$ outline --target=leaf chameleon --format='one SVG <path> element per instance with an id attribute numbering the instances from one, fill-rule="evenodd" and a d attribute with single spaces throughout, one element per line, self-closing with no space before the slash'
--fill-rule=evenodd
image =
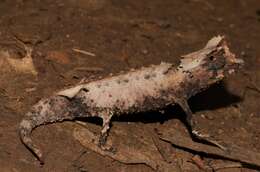
<path id="1" fill-rule="evenodd" d="M 48 98 L 43 99 L 33 106 L 20 123 L 19 132 L 21 140 L 26 147 L 37 157 L 39 161 L 43 163 L 44 159 L 41 150 L 32 142 L 31 135 L 32 130 L 38 126 L 56 122 L 60 122 L 64 120 L 73 120 L 80 117 L 100 117 L 103 121 L 103 127 L 101 131 L 99 144 L 102 149 L 106 149 L 105 145 L 110 125 L 111 118 L 116 115 L 121 115 L 161 109 L 168 105 L 172 105 L 176 104 L 180 105 L 186 114 L 186 120 L 192 131 L 192 134 L 203 139 L 203 135 L 200 135 L 195 128 L 195 124 L 192 119 L 192 112 L 189 107 L 187 101 L 190 97 L 202 91 L 237 70 L 243 63 L 242 59 L 237 59 L 234 54 L 230 52 L 224 37 L 217 36 L 208 41 L 207 45 L 202 49 L 184 56 L 179 66 L 175 67 L 169 63 L 162 63 L 158 65 L 153 65 L 114 76 L 108 77 L 82 84 L 77 85 L 71 88 L 63 90 Z"/>

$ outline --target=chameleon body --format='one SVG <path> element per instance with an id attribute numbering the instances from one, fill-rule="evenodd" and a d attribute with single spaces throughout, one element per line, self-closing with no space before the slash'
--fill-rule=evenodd
<path id="1" fill-rule="evenodd" d="M 183 57 L 179 66 L 175 67 L 169 63 L 162 63 L 158 65 L 153 65 L 114 76 L 79 85 L 59 92 L 49 98 L 40 100 L 37 104 L 32 107 L 31 111 L 26 114 L 20 125 L 19 132 L 21 140 L 34 154 L 43 163 L 43 155 L 41 151 L 33 142 L 31 138 L 31 133 L 33 129 L 41 125 L 67 120 L 72 120 L 79 117 L 100 117 L 103 121 L 103 126 L 100 138 L 100 147 L 104 146 L 108 132 L 111 118 L 115 115 L 121 115 L 161 109 L 168 105 L 179 104 L 187 114 L 187 122 L 193 128 L 192 113 L 186 101 L 192 96 L 213 84 L 221 80 L 226 76 L 235 71 L 244 61 L 236 58 L 229 50 L 223 37 L 218 36 L 211 39 L 203 49 L 189 54 Z"/>

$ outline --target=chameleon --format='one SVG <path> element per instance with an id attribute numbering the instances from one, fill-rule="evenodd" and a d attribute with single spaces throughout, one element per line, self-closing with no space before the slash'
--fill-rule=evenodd
<path id="1" fill-rule="evenodd" d="M 34 155 L 43 165 L 44 157 L 40 148 L 33 143 L 31 136 L 32 130 L 39 126 L 66 120 L 74 120 L 78 118 L 97 117 L 101 118 L 103 122 L 99 140 L 99 144 L 100 148 L 110 150 L 106 146 L 106 142 L 110 127 L 111 120 L 113 116 L 118 116 L 128 114 L 134 114 L 141 112 L 161 110 L 169 105 L 178 105 L 182 108 L 186 115 L 185 119 L 191 129 L 191 133 L 196 136 L 203 139 L 205 137 L 195 129 L 196 125 L 192 117 L 192 112 L 187 102 L 189 98 L 206 89 L 211 85 L 221 81 L 222 79 L 238 70 L 243 65 L 243 60 L 236 57 L 229 49 L 226 40 L 224 36 L 216 36 L 209 40 L 205 47 L 199 50 L 186 55 L 182 56 L 180 63 L 177 67 L 170 63 L 162 62 L 159 64 L 132 70 L 124 73 L 106 77 L 92 81 L 75 85 L 75 86 L 57 92 L 50 97 L 42 99 L 32 107 L 30 111 L 26 113 L 19 126 L 19 134 L 21 141 Z"/>

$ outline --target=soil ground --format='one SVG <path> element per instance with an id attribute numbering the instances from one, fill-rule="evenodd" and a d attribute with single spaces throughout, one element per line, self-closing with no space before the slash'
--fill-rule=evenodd
<path id="1" fill-rule="evenodd" d="M 46 155 L 45 166 L 40 166 L 28 150 L 21 143 L 17 134 L 18 125 L 29 108 L 41 98 L 49 96 L 56 91 L 67 86 L 77 83 L 83 78 L 95 78 L 118 72 L 153 64 L 158 64 L 162 61 L 178 64 L 181 55 L 194 51 L 203 47 L 210 38 L 219 34 L 226 36 L 233 52 L 238 56 L 244 59 L 245 63 L 243 70 L 225 81 L 194 97 L 189 102 L 194 113 L 194 117 L 203 129 L 220 140 L 224 140 L 260 152 L 260 105 L 260 92 L 255 88 L 260 87 L 260 0 L 222 0 L 218 1 L 210 0 L 151 0 L 135 1 L 123 0 L 1 0 L 0 5 L 0 50 L 9 52 L 13 59 L 20 60 L 26 55 L 22 42 L 33 49 L 32 58 L 35 69 L 23 69 L 1 63 L 0 76 L 0 171 L 24 172 L 31 171 L 125 171 L 129 172 L 138 171 L 154 171 L 149 167 L 143 164 L 127 165 L 106 157 L 102 156 L 83 147 L 74 139 L 71 132 L 75 124 L 70 122 L 58 123 L 37 128 L 33 134 L 34 141 L 40 145 Z M 156 126 L 158 128 L 168 126 L 183 126 L 175 125 L 177 113 L 184 113 L 171 111 L 171 117 L 135 116 L 128 117 L 132 125 L 148 130 Z M 183 171 L 201 171 L 191 160 L 195 154 L 175 149 L 175 156 L 182 162 L 180 166 Z M 260 169 L 233 168 L 221 171 L 256 171 Z M 95 54 L 96 56 L 87 55 L 74 51 L 73 48 L 84 50 Z M 118 119 L 112 126 L 127 125 L 127 121 Z M 205 157 L 204 162 L 216 161 Z"/>

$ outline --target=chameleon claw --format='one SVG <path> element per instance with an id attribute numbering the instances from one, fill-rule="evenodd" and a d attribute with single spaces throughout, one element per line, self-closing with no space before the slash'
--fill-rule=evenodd
<path id="1" fill-rule="evenodd" d="M 99 140 L 98 145 L 101 150 L 113 153 L 114 154 L 115 154 L 117 150 L 113 146 L 107 145 L 107 134 L 101 134 L 99 138 Z"/>
<path id="2" fill-rule="evenodd" d="M 196 130 L 192 130 L 192 135 L 196 138 L 200 140 L 206 141 L 207 142 L 223 150 L 223 151 L 227 151 L 228 150 L 227 147 L 224 146 L 217 141 L 212 139 L 211 138 L 213 137 L 208 134 L 203 134 L 200 132 Z"/>

